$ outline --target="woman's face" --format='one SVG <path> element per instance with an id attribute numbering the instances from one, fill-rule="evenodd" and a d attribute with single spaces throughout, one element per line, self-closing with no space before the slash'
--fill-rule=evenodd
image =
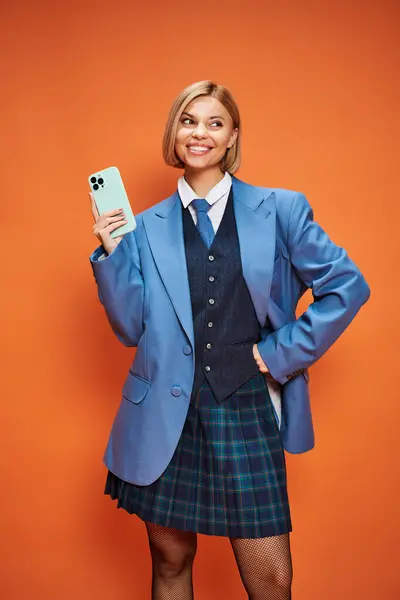
<path id="1" fill-rule="evenodd" d="M 207 169 L 218 165 L 226 153 L 227 147 L 232 145 L 237 138 L 238 130 L 233 128 L 233 122 L 231 116 L 219 100 L 209 96 L 201 96 L 190 103 L 182 114 L 178 126 L 175 143 L 175 151 L 180 160 L 188 167 L 192 169 Z"/>

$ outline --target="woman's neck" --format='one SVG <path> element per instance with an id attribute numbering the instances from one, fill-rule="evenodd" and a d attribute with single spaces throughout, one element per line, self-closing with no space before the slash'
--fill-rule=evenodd
<path id="1" fill-rule="evenodd" d="M 204 198 L 214 186 L 222 180 L 225 174 L 218 168 L 216 169 L 209 170 L 203 171 L 197 171 L 186 169 L 184 175 L 185 179 L 190 186 L 200 198 Z"/>

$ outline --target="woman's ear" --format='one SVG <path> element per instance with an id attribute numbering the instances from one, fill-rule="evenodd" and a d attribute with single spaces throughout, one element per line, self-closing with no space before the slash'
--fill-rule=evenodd
<path id="1" fill-rule="evenodd" d="M 232 147 L 234 144 L 238 136 L 238 129 L 236 128 L 233 130 L 228 143 L 227 146 L 228 149 Z"/>

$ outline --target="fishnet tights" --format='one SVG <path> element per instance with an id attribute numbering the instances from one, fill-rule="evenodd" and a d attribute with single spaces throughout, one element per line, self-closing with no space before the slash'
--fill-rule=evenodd
<path id="1" fill-rule="evenodd" d="M 149 522 L 145 522 L 149 539 L 149 543 L 152 560 L 152 600 L 193 600 L 192 567 L 197 548 L 197 533 L 187 532 L 161 526 Z"/>
<path id="2" fill-rule="evenodd" d="M 231 538 L 230 540 L 243 584 L 248 594 L 249 600 L 291 600 L 292 567 L 289 534 L 284 534 L 276 536 L 250 539 L 240 538 Z"/>
<path id="3" fill-rule="evenodd" d="M 231 538 L 230 540 L 241 578 L 247 593 L 249 600 L 291 600 L 292 566 L 290 548 L 289 534 L 262 538 Z M 154 524 L 149 522 L 145 522 L 147 530 L 152 561 L 152 600 L 194 600 L 193 592 L 192 569 L 197 547 L 197 533 L 187 532 Z"/>

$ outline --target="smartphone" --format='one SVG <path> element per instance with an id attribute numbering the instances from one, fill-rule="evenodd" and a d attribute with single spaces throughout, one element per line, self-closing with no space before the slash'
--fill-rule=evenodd
<path id="1" fill-rule="evenodd" d="M 91 174 L 88 179 L 89 183 L 99 214 L 121 208 L 123 209 L 127 223 L 112 231 L 110 235 L 113 238 L 123 235 L 136 229 L 136 221 L 119 171 L 117 167 L 113 166 L 105 169 L 99 172 Z"/>

